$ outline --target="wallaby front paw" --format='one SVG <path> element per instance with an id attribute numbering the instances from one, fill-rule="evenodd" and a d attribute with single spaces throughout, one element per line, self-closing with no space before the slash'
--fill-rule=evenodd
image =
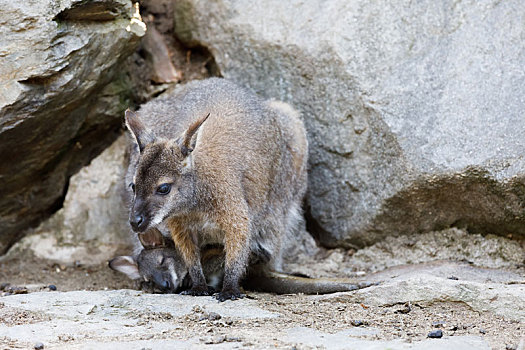
<path id="1" fill-rule="evenodd" d="M 180 294 L 184 295 L 201 296 L 209 296 L 210 294 L 210 293 L 207 288 L 190 288 L 192 289 L 185 290 L 180 293 Z"/>
<path id="2" fill-rule="evenodd" d="M 239 290 L 224 290 L 215 295 L 215 297 L 219 302 L 223 302 L 227 300 L 234 300 L 241 299 L 245 297 L 244 293 L 243 295 Z"/>

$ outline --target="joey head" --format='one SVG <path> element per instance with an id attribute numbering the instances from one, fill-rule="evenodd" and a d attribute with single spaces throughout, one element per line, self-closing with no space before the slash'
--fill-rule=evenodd
<path id="1" fill-rule="evenodd" d="M 143 289 L 165 293 L 172 293 L 179 292 L 183 287 L 188 285 L 187 269 L 180 255 L 168 241 L 156 229 L 152 229 L 144 233 L 138 234 L 139 239 L 143 247 L 144 247 L 137 256 L 118 256 L 109 261 L 109 268 L 123 273 L 131 279 L 140 283 Z"/>

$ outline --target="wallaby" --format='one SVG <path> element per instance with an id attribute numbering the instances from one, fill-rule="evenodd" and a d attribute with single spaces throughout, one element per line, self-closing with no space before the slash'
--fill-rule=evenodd
<path id="1" fill-rule="evenodd" d="M 280 270 L 282 235 L 293 230 L 301 216 L 300 207 L 306 188 L 307 141 L 304 127 L 298 113 L 285 103 L 274 101 L 264 101 L 250 91 L 224 79 L 213 78 L 186 84 L 167 97 L 154 100 L 142 106 L 138 113 L 126 111 L 126 124 L 135 141 L 128 173 L 129 185 L 134 193 L 129 218 L 132 229 L 139 234 L 156 227 L 164 234 L 171 237 L 187 268 L 192 284 L 186 295 L 209 295 L 201 263 L 201 247 L 220 243 L 224 248 L 225 255 L 223 286 L 217 297 L 220 301 L 241 298 L 239 282 L 245 273 L 250 259 L 261 261 L 271 270 Z"/>
<path id="2" fill-rule="evenodd" d="M 129 256 L 120 256 L 113 259 L 108 263 L 110 267 L 125 274 L 130 278 L 139 282 L 147 282 L 140 287 L 149 291 L 156 291 L 164 293 L 175 293 L 187 289 L 190 285 L 188 271 L 184 265 L 180 256 L 173 246 L 169 247 L 169 240 L 163 241 L 161 237 L 153 238 L 155 232 L 147 231 L 150 238 L 141 240 L 145 247 L 136 258 Z M 354 290 L 370 286 L 373 283 L 363 282 L 356 283 L 346 279 L 316 279 L 275 272 L 267 269 L 263 264 L 251 264 L 242 285 L 249 290 L 282 294 L 302 293 L 307 294 L 322 294 Z M 207 246 L 201 250 L 201 264 L 209 289 L 219 290 L 224 274 L 224 266 L 225 256 L 223 248 L 219 246 Z M 159 244 L 165 244 L 162 248 Z"/>

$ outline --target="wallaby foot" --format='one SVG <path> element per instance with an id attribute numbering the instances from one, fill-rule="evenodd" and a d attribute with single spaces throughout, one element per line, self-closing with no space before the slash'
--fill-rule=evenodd
<path id="1" fill-rule="evenodd" d="M 220 292 L 215 295 L 215 297 L 219 302 L 223 302 L 227 300 L 234 300 L 241 299 L 245 297 L 245 295 L 241 293 L 239 289 L 235 289 L 231 288 L 233 289 L 224 289 Z"/>
<path id="2" fill-rule="evenodd" d="M 189 274 L 192 281 L 192 285 L 191 289 L 185 290 L 180 293 L 184 295 L 203 296 L 207 296 L 211 295 L 205 280 L 200 262 L 200 260 L 196 260 L 198 262 L 189 268 Z"/>
<path id="3" fill-rule="evenodd" d="M 208 296 L 211 294 L 210 293 L 207 286 L 205 285 L 206 286 L 201 286 L 193 287 L 190 289 L 182 291 L 180 294 L 184 295 L 201 296 Z"/>

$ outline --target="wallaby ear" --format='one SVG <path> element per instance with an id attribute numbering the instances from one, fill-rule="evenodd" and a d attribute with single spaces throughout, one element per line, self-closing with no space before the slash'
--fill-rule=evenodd
<path id="1" fill-rule="evenodd" d="M 129 256 L 118 256 L 110 260 L 108 264 L 110 268 L 116 271 L 123 273 L 131 279 L 134 280 L 141 279 L 141 276 L 139 272 L 137 263 L 133 257 Z"/>
<path id="2" fill-rule="evenodd" d="M 208 113 L 207 115 L 200 118 L 193 123 L 188 128 L 179 139 L 178 143 L 182 153 L 184 157 L 188 156 L 193 150 L 191 143 L 192 138 L 196 133 L 201 126 L 207 119 L 211 115 Z"/>
<path id="3" fill-rule="evenodd" d="M 134 112 L 129 109 L 125 110 L 125 122 L 127 127 L 131 133 L 134 137 L 139 148 L 139 151 L 142 152 L 147 144 L 155 141 L 155 138 L 151 131 L 146 128 L 135 112 Z"/>
<path id="4" fill-rule="evenodd" d="M 167 245 L 163 235 L 157 229 L 153 228 L 154 229 L 150 229 L 143 233 L 138 233 L 138 237 L 143 247 L 148 249 L 153 248 L 157 248 L 166 247 Z"/>

